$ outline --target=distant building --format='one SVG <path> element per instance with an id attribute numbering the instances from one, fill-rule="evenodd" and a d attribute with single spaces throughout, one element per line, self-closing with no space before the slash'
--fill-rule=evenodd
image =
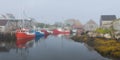
<path id="1" fill-rule="evenodd" d="M 69 19 L 65 21 L 65 24 L 68 26 L 72 26 L 75 22 L 77 20 L 73 19 Z"/>
<path id="2" fill-rule="evenodd" d="M 83 27 L 85 31 L 94 31 L 98 28 L 98 24 L 93 21 L 94 20 L 90 20 L 83 26 L 85 27 Z"/>
<path id="3" fill-rule="evenodd" d="M 102 15 L 100 21 L 100 27 L 105 28 L 110 28 L 112 21 L 116 20 L 116 16 L 114 15 Z"/>
<path id="4" fill-rule="evenodd" d="M 4 32 L 7 27 L 6 28 L 8 21 L 9 20 L 0 20 L 0 31 L 3 32 Z"/>
<path id="5" fill-rule="evenodd" d="M 82 25 L 79 20 L 73 19 L 69 19 L 65 21 L 66 26 L 67 26 L 73 29 L 82 28 Z"/>
<path id="6" fill-rule="evenodd" d="M 55 22 L 54 26 L 55 24 L 55 27 L 63 27 L 65 25 L 61 22 Z"/>
<path id="7" fill-rule="evenodd" d="M 72 26 L 73 29 L 77 29 L 81 28 L 82 30 L 83 26 L 79 20 L 76 20 Z"/>
<path id="8" fill-rule="evenodd" d="M 24 21 L 21 19 L 0 19 L 0 32 L 4 32 L 15 31 L 16 29 L 24 27 L 25 28 L 33 28 L 33 25 L 31 20 L 24 20 Z"/>

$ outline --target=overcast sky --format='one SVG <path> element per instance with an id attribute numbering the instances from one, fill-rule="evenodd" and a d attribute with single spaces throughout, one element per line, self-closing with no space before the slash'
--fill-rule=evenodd
<path id="1" fill-rule="evenodd" d="M 99 23 L 100 17 L 100 15 L 116 15 L 119 19 L 120 15 L 120 0 L 0 0 L 0 14 L 11 13 L 13 14 L 18 18 L 32 17 L 41 22 L 49 23 L 53 23 L 59 21 L 63 21 L 67 19 L 72 19 L 70 18 L 79 19 L 84 25 L 88 20 L 92 19 L 98 23 Z M 26 15 L 26 17 L 23 13 L 24 10 Z"/>

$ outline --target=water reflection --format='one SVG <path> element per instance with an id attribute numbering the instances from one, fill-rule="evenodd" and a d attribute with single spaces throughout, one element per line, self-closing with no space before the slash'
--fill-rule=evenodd
<path id="1" fill-rule="evenodd" d="M 50 35 L 46 38 L 42 37 L 38 37 L 35 39 L 28 39 L 18 40 L 10 42 L 0 42 L 0 48 L 1 46 L 0 50 L 8 51 L 10 53 L 0 53 L 0 60 L 108 60 L 108 59 L 103 57 L 96 52 L 97 51 L 92 50 L 86 45 L 82 43 L 75 42 L 67 37 L 69 37 L 68 35 L 66 36 L 67 35 L 58 36 Z"/>
<path id="2" fill-rule="evenodd" d="M 37 41 L 38 43 L 40 39 L 44 37 L 42 36 L 38 36 L 38 37 L 33 38 L 35 39 L 27 39 L 17 40 L 16 45 L 17 46 L 16 50 L 17 54 L 19 54 L 22 58 L 22 60 L 27 60 L 29 55 L 29 49 L 33 47 L 37 44 Z"/>
<path id="3" fill-rule="evenodd" d="M 40 37 L 35 37 L 35 42 L 37 42 L 41 39 L 39 38 L 47 38 L 47 36 L 38 36 Z"/>
<path id="4" fill-rule="evenodd" d="M 9 49 L 5 47 L 0 45 L 0 52 L 9 52 Z"/>
<path id="5" fill-rule="evenodd" d="M 86 44 L 83 45 L 88 48 L 89 51 L 94 51 L 94 49 Z"/>
<path id="6" fill-rule="evenodd" d="M 15 41 L 11 40 L 13 41 L 8 41 L 0 40 L 0 52 L 9 52 L 11 48 L 12 49 L 15 48 L 16 44 L 15 46 Z"/>

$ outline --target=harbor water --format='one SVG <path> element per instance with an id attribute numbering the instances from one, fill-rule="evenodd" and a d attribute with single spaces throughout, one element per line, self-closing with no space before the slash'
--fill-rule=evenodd
<path id="1" fill-rule="evenodd" d="M 10 42 L 4 41 L 0 41 L 0 60 L 111 60 L 108 58 L 103 57 L 93 49 L 87 45 L 83 43 L 77 42 L 74 41 L 69 38 L 69 36 L 65 36 L 61 35 L 58 36 L 50 35 L 46 37 L 39 37 L 35 39 L 30 40 L 25 42 L 20 42 L 19 44 L 14 41 L 14 40 Z"/>

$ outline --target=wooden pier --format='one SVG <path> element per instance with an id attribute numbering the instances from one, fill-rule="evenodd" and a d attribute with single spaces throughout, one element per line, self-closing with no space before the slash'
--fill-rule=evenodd
<path id="1" fill-rule="evenodd" d="M 15 41 L 16 39 L 15 32 L 0 32 L 0 41 Z"/>

